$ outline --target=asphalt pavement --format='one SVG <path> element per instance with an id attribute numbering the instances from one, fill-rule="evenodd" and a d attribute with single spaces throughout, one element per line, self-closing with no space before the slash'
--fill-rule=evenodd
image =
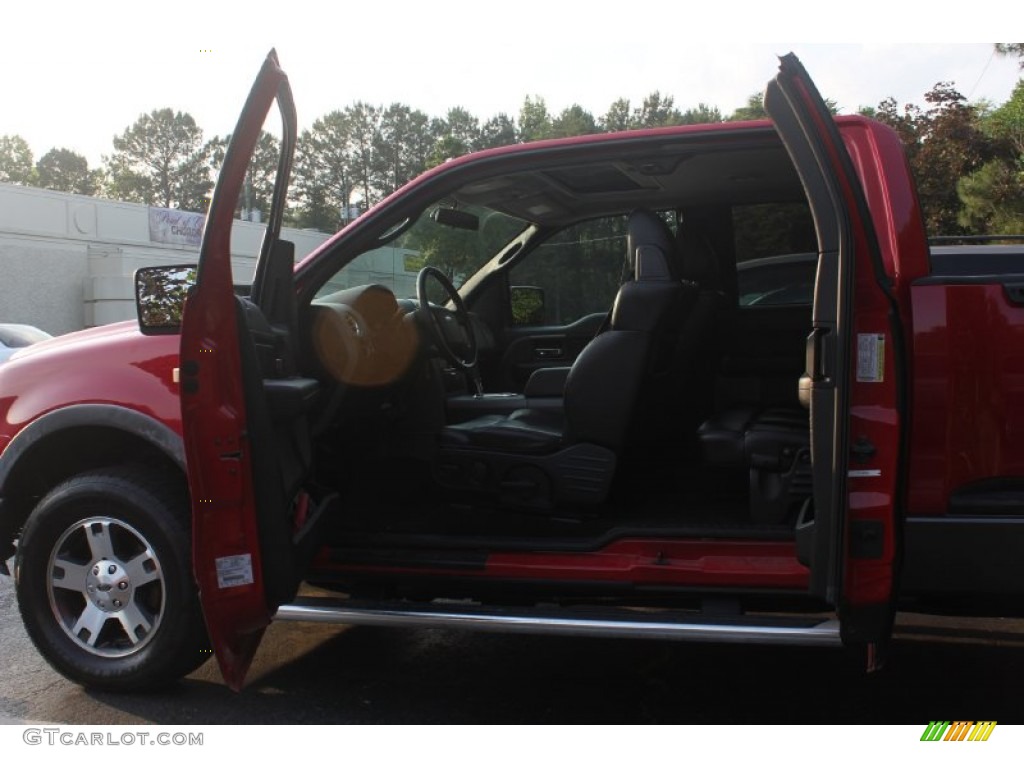
<path id="1" fill-rule="evenodd" d="M 21 624 L 11 579 L 0 576 L 0 645 L 4 649 L 0 675 L 0 724 L 25 721 L 75 725 L 325 723 L 458 723 L 587 723 L 734 724 L 815 723 L 926 724 L 931 720 L 971 719 L 1015 723 L 1024 721 L 1019 681 L 1024 678 L 1024 621 L 1003 619 L 954 620 L 902 614 L 890 661 L 883 673 L 867 677 L 853 670 L 844 654 L 837 650 L 480 634 L 459 631 L 342 627 L 281 623 L 270 627 L 243 692 L 235 694 L 224 685 L 213 661 L 159 695 L 115 695 L 85 690 L 56 674 L 34 649 Z"/>

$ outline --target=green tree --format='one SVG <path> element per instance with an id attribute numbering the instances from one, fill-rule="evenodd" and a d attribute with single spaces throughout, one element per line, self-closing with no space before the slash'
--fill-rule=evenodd
<path id="1" fill-rule="evenodd" d="M 1024 157 L 1024 79 L 1018 81 L 1009 99 L 1002 105 L 989 113 L 984 119 L 984 128 L 990 135 L 1008 142 L 1013 152 L 1019 158 Z"/>
<path id="2" fill-rule="evenodd" d="M 376 183 L 378 176 L 378 165 L 376 151 L 380 144 L 379 132 L 382 108 L 363 102 L 357 102 L 345 109 L 348 125 L 348 144 L 346 148 L 349 159 L 354 188 L 360 194 L 363 211 L 381 199 L 381 195 Z"/>
<path id="3" fill-rule="evenodd" d="M 404 183 L 404 176 L 417 173 L 424 156 L 426 144 L 419 138 L 423 132 L 415 129 L 427 123 L 425 116 L 394 104 L 388 110 L 363 102 L 357 102 L 341 110 L 335 110 L 317 119 L 309 130 L 302 133 L 297 143 L 294 182 L 298 203 L 292 219 L 301 226 L 335 231 L 390 191 L 395 183 Z M 404 143 L 412 137 L 414 150 L 410 155 Z M 388 147 L 385 137 L 399 143 Z"/>
<path id="4" fill-rule="evenodd" d="M 95 170 L 90 170 L 86 157 L 65 148 L 54 148 L 45 153 L 36 164 L 36 183 L 43 188 L 84 195 L 93 195 L 97 191 L 100 181 L 100 174 Z"/>
<path id="5" fill-rule="evenodd" d="M 552 131 L 551 117 L 544 99 L 538 96 L 531 97 L 527 95 L 520 109 L 518 124 L 520 141 L 527 142 L 550 138 Z"/>
<path id="6" fill-rule="evenodd" d="M 399 103 L 394 103 L 381 112 L 378 130 L 376 136 L 377 146 L 375 151 L 376 171 L 375 185 L 385 194 L 389 194 L 411 180 L 428 167 L 433 141 L 429 117 L 424 113 Z"/>
<path id="7" fill-rule="evenodd" d="M 513 118 L 504 113 L 500 113 L 486 120 L 481 126 L 479 148 L 484 149 L 510 145 L 518 142 L 518 133 Z"/>
<path id="8" fill-rule="evenodd" d="M 663 95 L 658 91 L 653 91 L 645 97 L 640 107 L 635 109 L 631 118 L 631 128 L 647 128 L 677 125 L 682 123 L 682 114 L 674 107 L 674 97 Z"/>
<path id="9" fill-rule="evenodd" d="M 330 233 L 336 232 L 341 221 L 342 207 L 333 205 L 324 173 L 318 162 L 316 155 L 310 149 L 310 143 L 302 138 L 308 134 L 304 132 L 297 143 L 292 187 L 293 193 L 293 204 L 288 217 L 290 222 L 296 227 L 314 229 Z"/>
<path id="10" fill-rule="evenodd" d="M 446 160 L 466 154 L 477 148 L 480 142 L 481 136 L 479 120 L 462 107 L 454 107 L 449 109 L 444 118 L 434 121 L 433 127 L 436 137 L 436 141 L 431 158 L 431 166 L 438 165 Z"/>
<path id="11" fill-rule="evenodd" d="M 1024 70 L 1024 43 L 996 43 L 994 46 L 996 52 L 1003 56 L 1016 56 L 1019 60 L 1019 67 Z"/>
<path id="12" fill-rule="evenodd" d="M 35 171 L 32 152 L 26 140 L 19 135 L 5 135 L 0 137 L 0 182 L 27 185 L 35 184 Z"/>
<path id="13" fill-rule="evenodd" d="M 905 104 L 902 111 L 894 98 L 890 97 L 880 102 L 877 108 L 872 110 L 871 117 L 888 125 L 895 130 L 901 141 L 912 167 L 917 168 L 917 156 L 923 137 L 924 116 L 920 108 L 912 104 Z"/>
<path id="14" fill-rule="evenodd" d="M 599 121 L 599 125 L 602 130 L 610 132 L 685 124 L 700 124 L 721 122 L 723 118 L 719 108 L 702 103 L 693 108 L 681 111 L 675 107 L 673 97 L 662 95 L 658 90 L 647 95 L 639 107 L 633 108 L 629 99 L 621 98 L 614 101 Z"/>
<path id="15" fill-rule="evenodd" d="M 1018 235 L 1024 231 L 1024 197 L 1022 183 L 1024 179 L 1024 169 L 1019 162 L 1009 163 L 1001 159 L 988 162 L 978 170 L 958 181 L 957 192 L 962 205 L 957 222 L 968 231 L 977 233 Z"/>
<path id="16" fill-rule="evenodd" d="M 962 203 L 957 189 L 960 180 L 980 169 L 998 154 L 997 143 L 982 130 L 978 107 L 969 104 L 950 82 L 939 82 L 925 96 L 928 107 L 924 109 L 909 103 L 900 110 L 893 99 L 887 99 L 879 104 L 874 118 L 893 126 L 904 145 L 914 174 L 927 228 L 932 235 L 954 235 L 966 233 L 965 225 L 961 223 Z M 978 221 L 977 214 L 972 214 L 972 219 Z"/>
<path id="17" fill-rule="evenodd" d="M 477 148 L 480 138 L 480 129 L 479 120 L 465 109 L 461 107 L 454 107 L 449 109 L 444 118 L 446 133 L 466 148 L 467 152 Z"/>
<path id="18" fill-rule="evenodd" d="M 607 132 L 616 132 L 628 130 L 633 127 L 630 100 L 621 98 L 613 102 L 606 113 L 600 120 L 600 124 L 603 130 Z"/>
<path id="19" fill-rule="evenodd" d="M 722 113 L 717 107 L 711 106 L 701 102 L 694 108 L 690 108 L 684 111 L 681 116 L 680 123 L 688 125 L 693 124 L 706 124 L 723 122 L 724 120 Z"/>
<path id="20" fill-rule="evenodd" d="M 598 125 L 592 114 L 576 103 L 564 109 L 551 123 L 551 136 L 556 137 L 566 137 L 593 134 L 598 132 Z"/>
<path id="21" fill-rule="evenodd" d="M 346 222 L 353 195 L 353 174 L 348 150 L 350 125 L 347 113 L 335 110 L 317 119 L 309 130 L 303 131 L 297 142 L 294 178 L 294 186 L 298 200 L 296 220 L 300 226 L 319 229 L 328 232 L 336 231 L 341 223 Z"/>
<path id="22" fill-rule="evenodd" d="M 996 151 L 993 141 L 981 130 L 976 109 L 949 83 L 938 83 L 924 96 L 930 107 L 925 113 L 921 144 L 915 159 L 919 195 L 924 206 L 927 226 L 933 234 L 963 234 L 963 226 L 959 223 L 961 203 L 957 190 L 958 182 L 994 158 Z"/>
<path id="23" fill-rule="evenodd" d="M 763 101 L 763 94 L 759 92 L 748 95 L 745 105 L 734 110 L 728 118 L 729 121 L 740 121 L 760 119 L 767 117 L 767 113 L 764 108 Z"/>
<path id="24" fill-rule="evenodd" d="M 260 134 L 255 151 L 247 169 L 241 195 L 236 205 L 236 214 L 243 218 L 247 218 L 246 214 L 259 210 L 259 220 L 265 220 L 270 211 L 281 151 L 280 144 L 276 137 L 264 130 Z M 231 134 L 221 137 L 217 136 L 210 140 L 206 148 L 213 174 L 218 175 L 222 167 Z"/>
<path id="25" fill-rule="evenodd" d="M 205 210 L 212 185 L 208 168 L 209 149 L 203 142 L 202 132 L 191 115 L 165 108 L 141 115 L 135 123 L 113 139 L 114 153 L 106 159 L 108 194 L 119 199 L 165 207 L 193 211 Z"/>
<path id="26" fill-rule="evenodd" d="M 958 223 L 971 231 L 992 234 L 1019 234 L 1024 231 L 1024 80 L 1020 80 L 1015 88 L 1009 100 L 999 107 L 981 116 L 981 128 L 994 142 L 995 156 L 976 171 L 960 179 L 956 189 L 963 207 L 958 218 Z"/>

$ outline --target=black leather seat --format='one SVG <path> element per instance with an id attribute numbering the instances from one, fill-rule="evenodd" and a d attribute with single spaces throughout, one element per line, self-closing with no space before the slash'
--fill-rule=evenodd
<path id="1" fill-rule="evenodd" d="M 668 348 L 667 373 L 662 379 L 659 390 L 649 398 L 647 407 L 654 417 L 647 419 L 653 443 L 665 443 L 667 438 L 673 445 L 691 455 L 693 438 L 699 425 L 714 412 L 716 377 L 719 359 L 730 333 L 731 312 L 719 272 L 719 259 L 709 239 L 698 224 L 684 220 L 679 226 L 676 237 L 678 276 L 684 283 L 687 299 L 674 327 L 672 341 Z"/>
<path id="2" fill-rule="evenodd" d="M 546 453 L 557 449 L 562 443 L 564 427 L 564 418 L 561 413 L 531 409 L 519 409 L 508 415 L 485 415 L 467 422 L 447 426 L 442 433 L 442 445 L 454 447 L 468 447 L 511 450 L 522 453 Z"/>
<path id="3" fill-rule="evenodd" d="M 675 324 L 688 287 L 678 278 L 673 235 L 661 218 L 648 211 L 636 211 L 629 217 L 627 247 L 633 278 L 620 287 L 612 310 L 608 329 L 594 338 L 579 355 L 566 377 L 563 412 L 522 409 L 506 416 L 490 415 L 442 428 L 437 478 L 445 485 L 491 491 L 520 503 L 543 505 L 560 502 L 599 503 L 606 497 L 615 469 L 618 454 L 624 442 L 645 383 L 667 344 L 674 341 Z"/>
<path id="4" fill-rule="evenodd" d="M 781 470 L 790 465 L 797 449 L 809 444 L 808 411 L 793 408 L 777 407 L 762 409 L 747 407 L 726 411 L 708 420 L 701 426 L 699 433 L 705 457 L 711 463 L 722 465 L 741 465 L 772 470 Z"/>
<path id="5" fill-rule="evenodd" d="M 729 330 L 727 320 L 731 313 L 727 309 L 728 302 L 720 274 L 719 258 L 708 236 L 694 223 L 683 221 L 679 226 L 676 238 L 676 247 L 681 267 L 681 278 L 693 284 L 696 290 L 693 304 L 680 326 L 675 345 L 673 365 L 678 369 L 691 370 L 698 359 L 702 361 L 702 368 L 714 367 L 706 364 L 707 354 L 719 350 Z"/>
<path id="6" fill-rule="evenodd" d="M 808 412 L 802 409 L 781 407 L 760 408 L 751 406 L 724 411 L 707 420 L 699 429 L 698 436 L 705 462 L 712 466 L 746 468 L 749 472 L 751 518 L 756 522 L 781 523 L 793 516 L 811 492 L 810 439 Z"/>

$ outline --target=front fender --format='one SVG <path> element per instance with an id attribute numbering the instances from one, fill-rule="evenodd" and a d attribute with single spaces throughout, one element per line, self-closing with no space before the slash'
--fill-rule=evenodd
<path id="1" fill-rule="evenodd" d="M 65 472 L 78 462 L 79 456 L 61 455 L 53 450 L 60 445 L 61 435 L 79 435 L 79 439 L 70 438 L 63 440 L 65 449 L 72 451 L 88 451 L 81 438 L 82 430 L 101 429 L 108 435 L 112 432 L 122 433 L 134 442 L 122 447 L 129 461 L 139 458 L 134 452 L 141 446 L 164 457 L 168 465 L 177 467 L 184 476 L 186 468 L 184 448 L 180 434 L 169 426 L 153 417 L 132 409 L 108 404 L 76 404 L 48 412 L 28 425 L 13 438 L 0 456 L 0 573 L 8 574 L 5 562 L 14 552 L 13 542 L 30 511 L 33 499 L 45 492 L 45 478 L 54 465 L 62 465 Z M 81 462 L 84 466 L 96 457 L 80 456 Z"/>
<path id="2" fill-rule="evenodd" d="M 184 448 L 180 434 L 159 420 L 135 410 L 110 404 L 76 404 L 48 412 L 31 423 L 14 437 L 0 456 L 0 498 L 4 495 L 7 478 L 22 456 L 45 438 L 58 432 L 81 427 L 100 427 L 120 430 L 142 438 L 159 449 L 184 472 L 186 468 Z"/>

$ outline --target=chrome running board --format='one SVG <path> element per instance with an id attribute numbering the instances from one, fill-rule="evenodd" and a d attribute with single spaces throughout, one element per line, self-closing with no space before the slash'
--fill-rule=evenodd
<path id="1" fill-rule="evenodd" d="M 586 610 L 574 608 L 557 611 L 543 608 L 515 609 L 490 607 L 461 602 L 371 604 L 332 598 L 299 598 L 294 603 L 280 606 L 274 620 L 357 625 L 443 628 L 513 633 L 717 642 L 731 643 L 836 646 L 841 645 L 838 620 L 819 616 L 748 616 L 712 617 L 665 610 L 609 609 Z"/>

